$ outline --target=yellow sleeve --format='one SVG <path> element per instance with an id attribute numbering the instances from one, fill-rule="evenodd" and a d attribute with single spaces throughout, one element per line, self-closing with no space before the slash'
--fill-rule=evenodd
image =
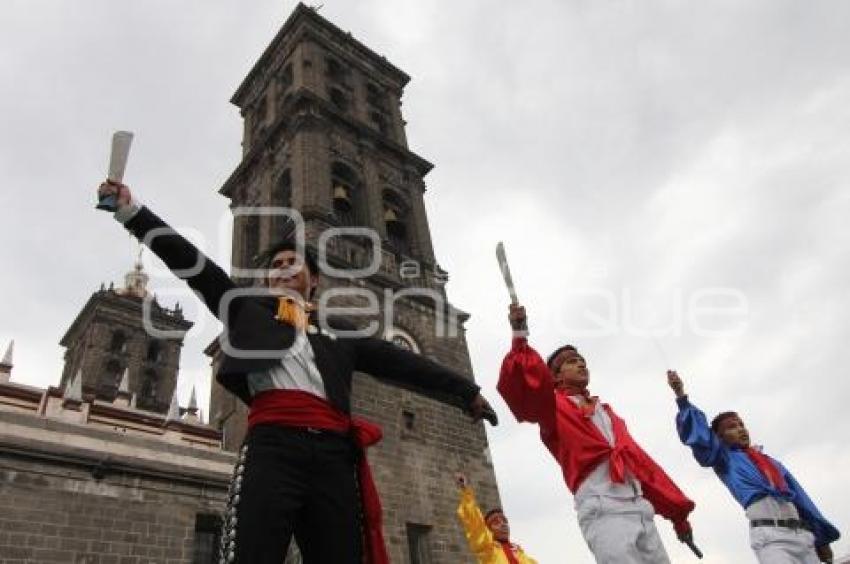
<path id="1" fill-rule="evenodd" d="M 496 547 L 491 531 L 486 525 L 482 512 L 478 506 L 472 488 L 466 487 L 461 490 L 461 497 L 457 512 L 459 518 L 464 528 L 466 537 L 472 552 L 483 562 L 493 558 L 493 554 Z"/>

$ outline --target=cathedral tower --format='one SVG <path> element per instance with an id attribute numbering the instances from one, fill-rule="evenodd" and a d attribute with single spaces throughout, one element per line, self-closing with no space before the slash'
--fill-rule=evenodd
<path id="1" fill-rule="evenodd" d="M 141 409 L 162 413 L 168 410 L 176 385 L 180 354 L 184 336 L 193 324 L 184 318 L 178 304 L 174 311 L 161 306 L 148 293 L 146 286 L 148 278 L 139 261 L 126 276 L 124 288 L 102 287 L 92 295 L 60 341 L 60 345 L 67 347 L 60 387 L 65 389 L 79 371 L 82 375 L 82 395 L 94 395 L 98 399 L 111 402 L 116 399 L 125 370 L 129 377 L 129 393 L 134 396 L 135 406 Z M 153 333 L 145 327 L 145 317 L 158 332 Z"/>

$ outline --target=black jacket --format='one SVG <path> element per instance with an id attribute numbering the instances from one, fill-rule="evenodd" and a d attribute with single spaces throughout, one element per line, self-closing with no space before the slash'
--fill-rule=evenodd
<path id="1" fill-rule="evenodd" d="M 280 362 L 281 355 L 294 343 L 295 328 L 275 320 L 277 300 L 274 296 L 257 295 L 257 288 L 250 289 L 250 295 L 236 285 L 223 270 L 147 208 L 143 206 L 135 216 L 126 222 L 125 227 L 144 243 L 180 278 L 198 293 L 210 311 L 225 324 L 221 342 L 224 356 L 216 375 L 217 381 L 249 405 L 251 398 L 246 379 L 246 373 L 265 370 Z M 360 371 L 407 388 L 418 390 L 458 406 L 467 407 L 480 390 L 470 379 L 419 355 L 402 349 L 384 340 L 375 338 L 338 338 L 320 331 L 308 336 L 328 399 L 334 406 L 346 413 L 350 413 L 352 372 Z"/>

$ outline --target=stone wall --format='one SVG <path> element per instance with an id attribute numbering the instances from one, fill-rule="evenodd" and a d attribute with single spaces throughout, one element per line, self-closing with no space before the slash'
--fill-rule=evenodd
<path id="1" fill-rule="evenodd" d="M 90 470 L 77 465 L 13 456 L 1 453 L 0 461 L 0 563 L 7 564 L 31 562 L 71 564 L 193 564 L 195 553 L 196 523 L 198 515 L 220 513 L 224 505 L 225 489 L 147 477 L 122 472 L 95 479 Z"/>
<path id="2" fill-rule="evenodd" d="M 147 432 L 130 407 L 123 410 L 129 416 L 122 422 L 118 408 L 109 424 L 94 421 L 78 424 L 26 410 L 22 400 L 16 405 L 0 402 L 0 564 L 50 563 L 101 564 L 189 564 L 213 562 L 211 550 L 218 532 L 218 520 L 224 506 L 234 455 L 220 450 L 201 427 L 186 424 L 168 430 L 149 424 Z M 47 391 L 40 403 L 43 407 L 51 399 Z M 80 412 L 94 413 L 90 407 Z"/>

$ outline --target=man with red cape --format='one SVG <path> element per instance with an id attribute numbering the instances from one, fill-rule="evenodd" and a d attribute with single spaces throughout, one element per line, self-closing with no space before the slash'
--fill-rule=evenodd
<path id="1" fill-rule="evenodd" d="M 691 528 L 686 518 L 695 506 L 630 435 L 625 423 L 610 406 L 588 392 L 589 374 L 585 360 L 572 345 L 563 345 L 553 352 L 546 363 L 527 341 L 525 308 L 518 304 L 511 304 L 509 319 L 514 332 L 512 347 L 502 363 L 498 389 L 518 421 L 539 424 L 541 440 L 561 467 L 566 484 L 573 494 L 580 529 L 598 564 L 669 564 L 670 561 L 652 518 L 657 513 L 672 521 L 678 537 L 683 542 L 691 541 Z"/>

